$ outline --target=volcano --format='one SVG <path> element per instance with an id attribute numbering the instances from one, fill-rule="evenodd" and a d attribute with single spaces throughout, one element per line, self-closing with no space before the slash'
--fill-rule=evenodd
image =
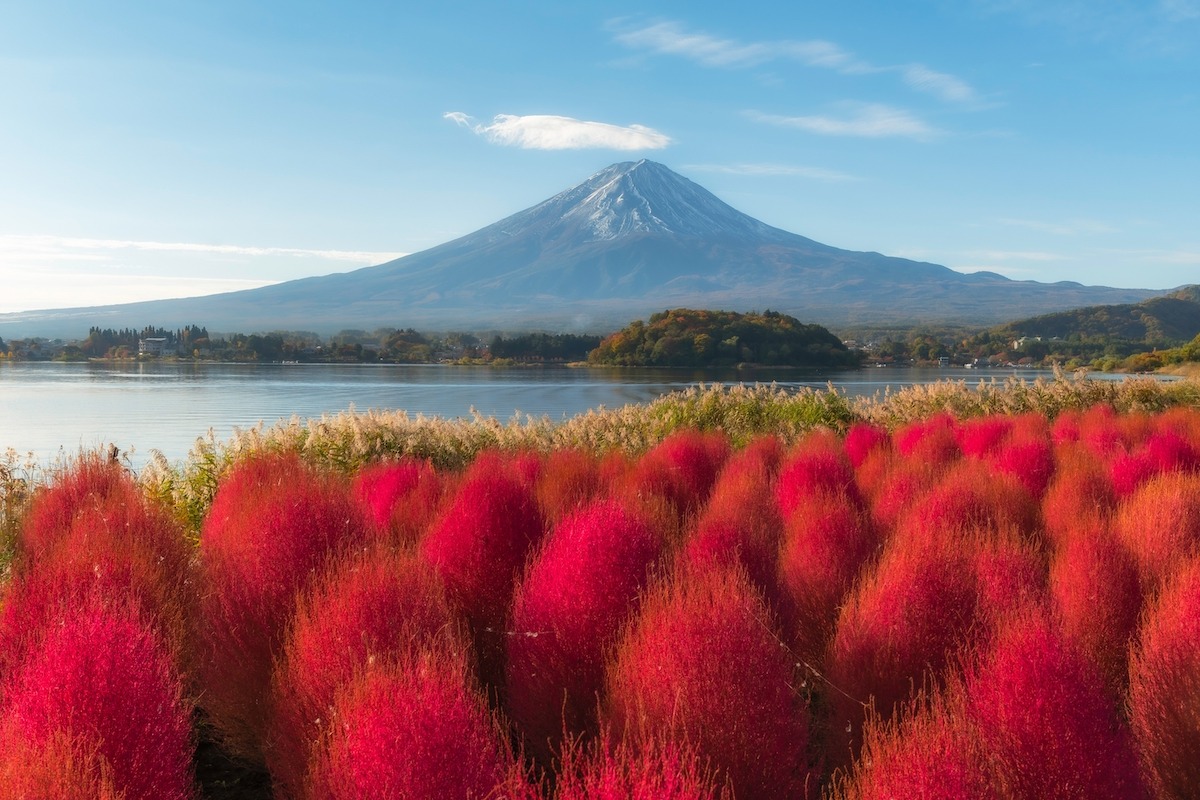
<path id="1" fill-rule="evenodd" d="M 654 311 L 683 306 L 741 311 L 770 309 L 833 327 L 855 324 L 968 321 L 980 325 L 1084 306 L 1137 302 L 1163 292 L 1008 279 L 995 273 L 964 274 L 936 264 L 836 248 L 766 224 L 732 208 L 704 188 L 654 161 L 616 163 L 548 200 L 453 241 L 376 266 L 233 293 L 94 308 L 0 315 L 0 334 L 47 335 L 50 327 L 80 335 L 90 327 L 202 324 L 215 331 L 309 330 L 326 333 L 346 328 L 411 327 L 426 330 L 516 330 L 607 331 Z"/>

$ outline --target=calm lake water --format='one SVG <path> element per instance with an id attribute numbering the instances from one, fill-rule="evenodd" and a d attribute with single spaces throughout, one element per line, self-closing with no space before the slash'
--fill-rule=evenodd
<path id="1" fill-rule="evenodd" d="M 442 365 L 254 365 L 144 363 L 114 364 L 0 363 L 0 451 L 10 447 L 48 462 L 60 454 L 115 444 L 140 467 L 156 448 L 172 461 L 184 459 L 197 438 L 212 430 L 219 439 L 229 438 L 233 430 L 293 417 L 312 418 L 353 408 L 398 410 L 442 417 L 469 416 L 472 410 L 507 421 L 516 413 L 562 419 L 596 408 L 647 402 L 666 393 L 701 383 L 772 382 L 784 387 L 824 387 L 829 381 L 850 396 L 872 395 L 885 389 L 949 379 L 975 381 L 1014 376 L 1031 379 L 1047 373 L 1033 370 L 1001 370 L 874 368 L 848 371 L 812 372 L 757 370 L 752 372 L 639 369 L 462 367 Z"/>

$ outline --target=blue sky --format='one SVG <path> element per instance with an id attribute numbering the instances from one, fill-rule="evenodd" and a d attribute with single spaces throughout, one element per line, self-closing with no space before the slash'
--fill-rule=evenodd
<path id="1" fill-rule="evenodd" d="M 208 293 L 357 268 L 437 245 L 541 201 L 615 161 L 657 159 L 758 219 L 835 246 L 934 261 L 965 272 L 988 269 L 1016 278 L 1158 289 L 1200 280 L 1200 0 L 849 0 L 839 3 L 464 3 L 174 2 L 0 2 L 0 312 Z"/>

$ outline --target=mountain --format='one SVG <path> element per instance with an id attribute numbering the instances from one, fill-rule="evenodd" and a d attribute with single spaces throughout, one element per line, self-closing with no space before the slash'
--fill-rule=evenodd
<path id="1" fill-rule="evenodd" d="M 998 323 L 1020 314 L 1043 313 L 1088 305 L 1137 302 L 1157 294 L 1153 291 L 1016 281 L 991 273 L 962 274 L 939 265 L 832 247 L 768 225 L 734 209 L 703 188 L 658 163 L 645 160 L 615 164 L 550 199 L 457 240 L 377 266 L 222 295 L 115 306 L 0 315 L 0 335 L 28 335 L 52 330 L 80 335 L 90 327 L 202 324 L 214 331 L 300 329 L 327 332 L 344 328 L 411 327 L 429 330 L 532 329 L 609 331 L 656 310 L 684 306 L 732 310 L 776 310 L 829 326 L 876 322 L 934 320 Z"/>
<path id="2" fill-rule="evenodd" d="M 1002 338 L 1032 337 L 1091 340 L 1139 349 L 1163 348 L 1181 345 L 1200 335 L 1200 285 L 1191 285 L 1139 303 L 1095 306 L 1048 314 L 1008 323 L 995 329 L 995 333 Z"/>

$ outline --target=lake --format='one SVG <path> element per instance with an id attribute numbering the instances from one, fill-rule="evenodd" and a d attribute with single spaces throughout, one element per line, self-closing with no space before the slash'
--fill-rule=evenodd
<path id="1" fill-rule="evenodd" d="M 1004 369 L 982 370 L 951 368 L 869 368 L 839 371 L 756 370 L 751 372 L 610 368 L 515 368 L 436 365 L 320 365 L 181 363 L 0 363 L 0 451 L 10 447 L 47 463 L 59 454 L 116 444 L 137 467 L 145 463 L 155 448 L 173 462 L 184 459 L 198 437 L 212 430 L 219 439 L 229 438 L 235 427 L 246 428 L 293 417 L 312 418 L 349 409 L 405 410 L 411 414 L 448 417 L 470 416 L 471 410 L 506 421 L 518 413 L 559 420 L 596 408 L 647 402 L 669 392 L 701 383 L 772 382 L 784 387 L 824 387 L 830 382 L 852 397 L 941 380 L 968 380 L 1045 377 L 1046 371 Z"/>

